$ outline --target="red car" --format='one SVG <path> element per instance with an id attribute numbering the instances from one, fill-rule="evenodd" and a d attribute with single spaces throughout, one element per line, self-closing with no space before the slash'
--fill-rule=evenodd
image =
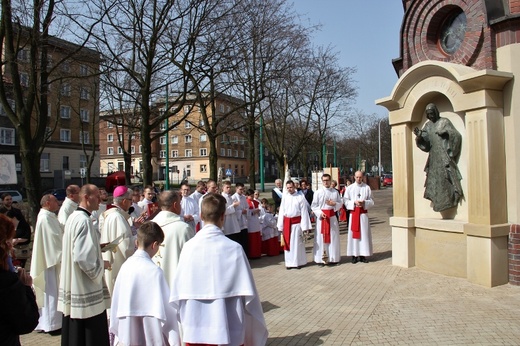
<path id="1" fill-rule="evenodd" d="M 383 180 L 382 185 L 385 186 L 392 186 L 393 182 L 393 176 L 389 174 L 385 174 L 384 176 L 383 174 Z"/>

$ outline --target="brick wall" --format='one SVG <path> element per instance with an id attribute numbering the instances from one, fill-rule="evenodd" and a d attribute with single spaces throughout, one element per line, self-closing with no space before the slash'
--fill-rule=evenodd
<path id="1" fill-rule="evenodd" d="M 509 255 L 509 284 L 516 285 L 520 286 L 520 225 L 513 224 L 510 229 L 508 249 Z"/>

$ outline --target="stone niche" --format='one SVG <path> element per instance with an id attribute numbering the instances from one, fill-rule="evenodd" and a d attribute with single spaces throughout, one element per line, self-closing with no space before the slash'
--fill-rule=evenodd
<path id="1" fill-rule="evenodd" d="M 425 61 L 415 65 L 406 71 L 397 82 L 390 96 L 376 102 L 388 109 L 392 135 L 393 191 L 394 214 L 389 221 L 392 228 L 392 260 L 394 265 L 405 267 L 417 266 L 423 269 L 447 275 L 465 278 L 472 282 L 489 287 L 508 283 L 508 240 L 509 226 L 507 218 L 506 169 L 505 154 L 503 88 L 512 78 L 513 74 L 491 70 L 476 70 L 470 67 L 446 62 Z M 436 103 L 441 117 L 448 118 L 462 135 L 462 147 L 458 165 L 462 178 L 464 197 L 457 207 L 441 212 L 434 212 L 430 201 L 423 198 L 425 177 L 424 168 L 428 154 L 417 148 L 413 131 L 415 127 L 421 128 L 426 121 L 425 108 L 428 103 Z"/>

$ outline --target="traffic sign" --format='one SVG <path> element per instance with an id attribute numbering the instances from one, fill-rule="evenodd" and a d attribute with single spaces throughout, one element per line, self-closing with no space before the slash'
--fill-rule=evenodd
<path id="1" fill-rule="evenodd" d="M 227 169 L 226 170 L 226 176 L 232 176 L 233 174 L 231 169 L 229 168 Z"/>

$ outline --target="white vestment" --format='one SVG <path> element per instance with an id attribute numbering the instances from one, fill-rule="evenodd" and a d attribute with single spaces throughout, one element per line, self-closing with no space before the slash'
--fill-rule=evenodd
<path id="1" fill-rule="evenodd" d="M 279 232 L 276 226 L 277 225 L 277 221 L 276 216 L 269 212 L 265 212 L 265 209 L 263 213 L 260 217 L 260 221 L 262 226 L 262 241 L 264 241 L 279 236 Z"/>
<path id="2" fill-rule="evenodd" d="M 65 226 L 63 240 L 62 260 L 59 289 L 58 310 L 63 312 L 64 316 L 68 316 L 72 319 L 84 319 L 96 316 L 104 312 L 110 305 L 110 296 L 103 278 L 103 271 L 104 265 L 101 253 L 99 237 L 93 226 L 89 213 L 83 209 L 78 209 L 70 215 Z"/>
<path id="3" fill-rule="evenodd" d="M 277 227 L 279 231 L 283 233 L 284 216 L 289 218 L 301 216 L 301 223 L 291 225 L 290 244 L 290 251 L 284 250 L 285 263 L 286 267 L 298 267 L 307 264 L 307 260 L 305 250 L 305 245 L 303 237 L 303 231 L 312 229 L 312 225 L 310 219 L 308 211 L 308 203 L 303 195 L 296 192 L 292 194 L 286 193 L 283 194 L 277 221 Z"/>
<path id="4" fill-rule="evenodd" d="M 195 230 L 181 219 L 180 216 L 172 212 L 162 210 L 156 215 L 152 221 L 158 224 L 163 230 L 165 237 L 164 242 L 157 253 L 152 260 L 156 264 L 163 270 L 168 285 L 171 285 L 177 268 L 180 254 L 183 247 L 187 241 L 195 236 Z"/>
<path id="5" fill-rule="evenodd" d="M 62 325 L 62 313 L 57 311 L 59 278 L 61 265 L 62 245 L 63 229 L 57 218 L 55 213 L 42 208 L 38 215 L 35 230 L 30 274 L 33 279 L 33 284 L 39 309 L 40 317 L 38 325 L 35 329 L 42 330 L 46 332 L 60 329 Z"/>
<path id="6" fill-rule="evenodd" d="M 172 345 L 180 345 L 180 338 L 178 329 L 177 312 L 169 303 L 169 288 L 161 269 L 156 266 L 149 257 L 148 253 L 142 250 L 137 250 L 122 266 L 115 283 L 112 299 L 109 331 L 117 336 L 118 340 L 125 345 L 146 345 L 155 346 Z"/>
<path id="7" fill-rule="evenodd" d="M 219 345 L 232 345 L 265 346 L 268 334 L 260 301 L 249 264 L 241 245 L 227 238 L 218 227 L 209 224 L 199 231 L 194 238 L 186 243 L 181 254 L 179 265 L 171 290 L 170 301 L 179 311 L 180 322 L 183 335 L 182 342 L 197 343 L 205 343 Z"/>
<path id="8" fill-rule="evenodd" d="M 189 215 L 193 217 L 192 221 L 187 222 L 193 229 L 194 231 L 196 228 L 196 224 L 200 222 L 200 218 L 199 211 L 198 201 L 188 196 L 189 197 L 182 197 L 181 202 L 181 211 L 180 215 L 183 220 L 184 220 L 184 216 Z"/>
<path id="9" fill-rule="evenodd" d="M 113 287 L 119 271 L 122 265 L 135 251 L 135 241 L 128 220 L 129 216 L 127 212 L 118 207 L 112 207 L 103 213 L 104 220 L 101 232 L 101 243 L 108 243 L 113 241 L 120 236 L 123 235 L 122 239 L 118 245 L 115 251 L 109 251 L 103 252 L 103 259 L 110 262 L 111 270 L 105 270 L 105 275 L 106 283 L 110 293 L 112 293 Z"/>
<path id="10" fill-rule="evenodd" d="M 103 219 L 102 213 L 107 210 L 107 204 L 101 203 L 100 202 L 98 210 L 94 210 L 92 213 L 92 218 L 94 227 L 99 231 L 102 229 Z"/>
<path id="11" fill-rule="evenodd" d="M 248 227 L 249 210 L 249 206 L 247 202 L 246 197 L 237 193 L 236 193 L 232 195 L 232 200 L 235 201 L 239 201 L 240 203 L 239 205 L 235 207 L 236 213 L 237 218 L 240 229 L 247 229 Z M 245 213 L 242 211 L 246 210 L 246 212 Z"/>
<path id="12" fill-rule="evenodd" d="M 72 213 L 74 211 L 78 208 L 78 204 L 71 199 L 67 197 L 66 197 L 62 204 L 58 213 L 58 220 L 64 229 L 64 227 L 66 222 L 68 218 Z"/>
<path id="13" fill-rule="evenodd" d="M 353 239 L 351 229 L 352 220 L 353 216 L 353 212 L 350 213 L 347 249 L 347 256 L 370 256 L 373 254 L 372 243 L 372 239 L 368 215 L 367 213 L 362 213 L 360 216 L 360 221 L 361 239 Z M 360 200 L 365 200 L 364 210 L 368 210 L 375 205 L 372 199 L 370 187 L 366 183 L 359 184 L 355 183 L 348 186 L 344 194 L 344 202 L 347 209 L 353 211 L 355 209 L 355 201 Z"/>
<path id="14" fill-rule="evenodd" d="M 189 197 L 193 198 L 199 206 L 200 203 L 199 202 L 200 198 L 205 194 L 198 192 L 200 191 L 195 190 Z"/>
<path id="15" fill-rule="evenodd" d="M 234 202 L 229 194 L 223 192 L 222 195 L 226 200 L 226 207 L 224 225 L 222 229 L 225 235 L 240 233 L 241 229 L 238 222 L 236 214 L 236 210 L 233 204 Z"/>
<path id="16" fill-rule="evenodd" d="M 336 263 L 340 261 L 341 257 L 340 252 L 340 236 L 338 219 L 336 215 L 330 217 L 330 243 L 328 244 L 324 243 L 324 236 L 321 232 L 322 226 L 322 220 L 321 218 L 322 210 L 332 210 L 336 212 L 340 210 L 343 203 L 342 199 L 338 191 L 334 188 L 328 188 L 322 187 L 314 193 L 311 208 L 314 214 L 317 218 L 316 225 L 316 231 L 314 239 L 313 253 L 314 261 L 317 263 L 323 263 L 324 250 L 328 257 L 328 262 Z M 325 203 L 329 200 L 336 202 L 335 206 L 331 206 Z"/>

